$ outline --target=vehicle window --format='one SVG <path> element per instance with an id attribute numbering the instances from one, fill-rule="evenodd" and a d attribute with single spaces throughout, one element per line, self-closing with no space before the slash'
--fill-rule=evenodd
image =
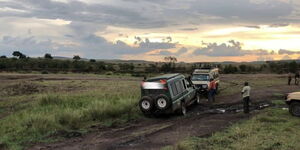
<path id="1" fill-rule="evenodd" d="M 171 86 L 173 95 L 175 96 L 179 93 L 178 92 L 176 88 L 175 83 L 172 83 Z"/>
<path id="2" fill-rule="evenodd" d="M 176 87 L 179 95 L 180 94 L 183 92 L 183 87 L 180 81 L 178 81 L 174 84 L 176 84 Z"/>
<path id="3" fill-rule="evenodd" d="M 189 87 L 190 87 L 190 82 L 186 80 L 185 79 L 186 86 Z"/>
<path id="4" fill-rule="evenodd" d="M 182 80 L 182 85 L 183 83 L 184 90 L 188 88 L 187 87 L 185 81 L 186 80 Z"/>
<path id="5" fill-rule="evenodd" d="M 209 75 L 207 74 L 194 74 L 191 79 L 193 81 L 209 81 Z"/>

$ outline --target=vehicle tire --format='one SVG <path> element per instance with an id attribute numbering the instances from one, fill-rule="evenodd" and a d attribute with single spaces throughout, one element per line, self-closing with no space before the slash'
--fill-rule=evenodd
<path id="1" fill-rule="evenodd" d="M 168 109 L 171 105 L 172 103 L 170 99 L 166 96 L 161 94 L 162 95 L 158 95 L 155 99 L 155 104 L 157 109 L 158 108 L 160 110 L 164 110 Z"/>
<path id="2" fill-rule="evenodd" d="M 139 103 L 140 110 L 145 114 L 148 115 L 152 113 L 154 106 L 152 98 L 148 96 L 143 96 L 145 97 L 142 97 Z"/>
<path id="3" fill-rule="evenodd" d="M 300 117 L 300 102 L 292 102 L 289 107 L 289 112 L 294 116 Z"/>
<path id="4" fill-rule="evenodd" d="M 186 106 L 184 102 L 181 102 L 181 106 L 179 112 L 179 114 L 184 116 L 188 113 L 187 112 Z"/>

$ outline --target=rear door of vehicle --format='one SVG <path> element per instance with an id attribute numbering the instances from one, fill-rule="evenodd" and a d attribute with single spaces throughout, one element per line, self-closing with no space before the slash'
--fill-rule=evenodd
<path id="1" fill-rule="evenodd" d="M 181 81 L 184 88 L 183 96 L 185 99 L 187 104 L 190 104 L 193 100 L 193 99 L 195 96 L 196 90 L 192 87 L 188 87 L 187 82 L 189 81 L 187 81 L 185 79 L 181 80 Z"/>
<path id="2" fill-rule="evenodd" d="M 172 95 L 173 103 L 177 103 L 175 102 L 182 100 L 185 90 L 182 83 L 181 79 L 177 79 L 175 80 L 170 83 Z"/>

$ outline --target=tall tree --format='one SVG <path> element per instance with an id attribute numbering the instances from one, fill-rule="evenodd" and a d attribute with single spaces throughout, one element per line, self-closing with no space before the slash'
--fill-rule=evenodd
<path id="1" fill-rule="evenodd" d="M 27 56 L 22 53 L 18 51 L 15 51 L 11 54 L 14 56 L 20 58 L 18 59 L 22 59 L 27 58 L 25 57 Z"/>
<path id="2" fill-rule="evenodd" d="M 82 58 L 78 55 L 74 55 L 73 59 L 76 61 L 78 61 Z"/>
<path id="3" fill-rule="evenodd" d="M 167 63 L 167 64 L 162 66 L 162 69 L 168 72 L 171 71 L 175 70 L 175 63 L 177 62 L 177 58 L 176 57 L 168 56 L 163 58 L 165 59 L 164 60 L 169 63 Z"/>
<path id="4" fill-rule="evenodd" d="M 1 55 L 3 56 L 0 56 L 0 58 L 4 59 L 7 58 L 5 55 Z"/>
<path id="5" fill-rule="evenodd" d="M 52 55 L 48 53 L 47 52 L 44 56 L 45 59 L 53 59 Z"/>

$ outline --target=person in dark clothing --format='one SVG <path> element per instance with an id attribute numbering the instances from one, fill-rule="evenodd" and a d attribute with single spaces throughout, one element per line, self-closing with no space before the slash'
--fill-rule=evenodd
<path id="1" fill-rule="evenodd" d="M 143 78 L 143 82 L 144 82 L 148 79 L 147 78 L 145 75 Z"/>
<path id="2" fill-rule="evenodd" d="M 292 78 L 292 76 L 290 72 L 288 75 L 288 85 L 290 85 Z"/>
<path id="3" fill-rule="evenodd" d="M 250 87 L 248 82 L 246 82 L 245 81 L 244 86 L 241 92 L 243 99 L 244 109 L 244 113 L 249 113 L 249 107 L 250 95 L 251 87 Z"/>
<path id="4" fill-rule="evenodd" d="M 299 84 L 299 80 L 298 82 L 300 76 L 299 72 L 296 72 L 295 75 L 295 85 L 298 85 Z"/>

